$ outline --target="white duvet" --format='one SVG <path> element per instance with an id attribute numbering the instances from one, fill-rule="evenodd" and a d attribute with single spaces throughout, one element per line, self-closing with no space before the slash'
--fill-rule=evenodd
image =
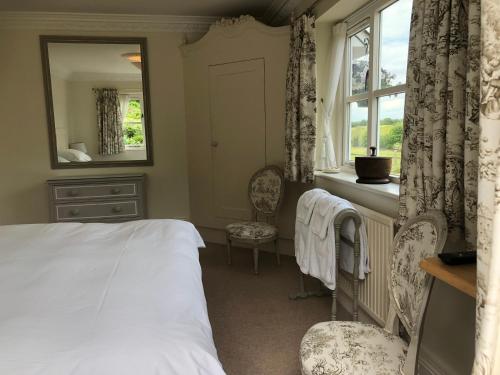
<path id="1" fill-rule="evenodd" d="M 203 241 L 194 227 L 189 223 L 172 220 L 153 220 L 113 224 L 80 224 L 76 223 L 0 226 L 0 375 L 154 375 L 181 374 L 220 375 L 225 374 L 218 360 L 207 312 L 197 248 L 203 246 Z"/>

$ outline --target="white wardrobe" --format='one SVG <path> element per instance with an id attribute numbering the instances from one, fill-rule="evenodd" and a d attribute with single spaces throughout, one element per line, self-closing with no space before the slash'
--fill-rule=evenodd
<path id="1" fill-rule="evenodd" d="M 200 228 L 221 230 L 230 222 L 250 219 L 251 212 L 247 194 L 247 185 L 252 173 L 268 164 L 283 166 L 284 152 L 285 94 L 289 44 L 289 27 L 269 27 L 246 15 L 236 19 L 223 20 L 214 25 L 204 37 L 195 43 L 183 46 L 186 109 L 191 221 Z"/>

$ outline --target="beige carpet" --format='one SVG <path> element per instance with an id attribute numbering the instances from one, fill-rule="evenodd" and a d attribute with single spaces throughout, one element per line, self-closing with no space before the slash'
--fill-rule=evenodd
<path id="1" fill-rule="evenodd" d="M 209 243 L 207 249 L 200 249 L 200 260 L 203 272 L 203 280 L 208 306 L 208 310 L 219 357 L 228 375 L 300 375 L 300 368 L 298 360 L 298 352 L 301 339 L 309 327 L 317 322 L 329 320 L 331 297 L 313 298 L 294 301 L 288 299 L 288 294 L 298 290 L 298 269 L 293 257 L 282 256 L 282 266 L 277 266 L 274 254 L 261 252 L 260 263 L 260 275 L 253 275 L 252 250 L 233 248 L 233 263 L 230 267 L 226 262 L 226 247 Z M 314 280 L 307 280 L 307 285 L 310 289 L 319 288 L 318 282 Z M 339 319 L 348 319 L 347 311 L 340 309 Z"/>

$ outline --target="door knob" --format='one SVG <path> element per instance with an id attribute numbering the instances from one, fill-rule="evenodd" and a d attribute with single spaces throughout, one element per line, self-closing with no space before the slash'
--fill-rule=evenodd
<path id="1" fill-rule="evenodd" d="M 216 141 L 212 141 L 211 144 L 211 146 L 215 148 L 218 147 L 218 142 Z"/>

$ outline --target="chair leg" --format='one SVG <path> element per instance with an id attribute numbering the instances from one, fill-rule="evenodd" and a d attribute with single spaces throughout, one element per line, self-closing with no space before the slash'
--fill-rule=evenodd
<path id="1" fill-rule="evenodd" d="M 232 264 L 231 255 L 231 240 L 229 236 L 227 236 L 227 259 L 228 265 L 230 265 Z"/>
<path id="2" fill-rule="evenodd" d="M 276 254 L 277 264 L 279 265 L 281 264 L 280 259 L 280 254 L 278 240 L 279 242 L 278 238 L 274 240 L 274 245 Z"/>
<path id="3" fill-rule="evenodd" d="M 259 273 L 258 266 L 259 268 L 259 261 L 258 263 L 259 254 L 259 250 L 258 248 L 254 248 L 253 250 L 254 266 L 254 273 L 257 274 Z"/>

